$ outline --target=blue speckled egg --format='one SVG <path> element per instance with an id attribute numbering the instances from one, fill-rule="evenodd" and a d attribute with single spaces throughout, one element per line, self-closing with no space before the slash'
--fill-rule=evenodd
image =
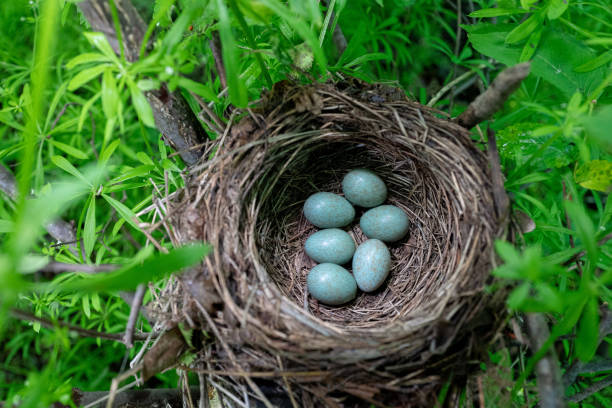
<path id="1" fill-rule="evenodd" d="M 330 305 L 339 305 L 350 301 L 354 299 L 356 295 L 357 286 L 354 278 L 347 270 L 338 265 L 330 263 L 322 263 L 312 268 L 307 277 L 307 284 L 308 290 L 312 297 L 323 303 Z"/>
<path id="2" fill-rule="evenodd" d="M 321 230 L 311 235 L 305 242 L 305 249 L 306 253 L 310 258 L 319 263 L 332 263 L 340 265 L 350 261 L 355 251 L 355 243 L 349 234 L 341 229 L 333 228 Z"/>
<path id="3" fill-rule="evenodd" d="M 390 205 L 384 205 L 369 210 L 360 218 L 360 226 L 363 232 L 368 238 L 372 238 L 387 242 L 393 242 L 402 239 L 407 233 L 409 229 L 409 219 L 406 213 L 398 207 Z"/>
<path id="4" fill-rule="evenodd" d="M 389 250 L 383 242 L 377 239 L 369 239 L 360 245 L 355 252 L 352 264 L 354 278 L 359 288 L 365 292 L 372 292 L 380 287 L 387 277 L 390 271 L 391 259 Z"/>
<path id="5" fill-rule="evenodd" d="M 304 216 L 314 225 L 321 228 L 335 228 L 345 226 L 352 222 L 355 216 L 355 211 L 353 207 L 344 197 L 328 192 L 320 192 L 312 195 L 307 199 L 304 205 Z"/>
<path id="6" fill-rule="evenodd" d="M 355 169 L 346 174 L 342 182 L 343 193 L 348 201 L 355 205 L 367 208 L 375 207 L 383 203 L 387 197 L 387 187 L 381 178 L 372 171 L 365 169 Z"/>

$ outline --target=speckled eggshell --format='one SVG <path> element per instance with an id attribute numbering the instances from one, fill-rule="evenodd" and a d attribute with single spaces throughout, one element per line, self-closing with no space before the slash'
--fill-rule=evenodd
<path id="1" fill-rule="evenodd" d="M 312 268 L 307 277 L 307 284 L 308 290 L 311 296 L 321 302 L 328 305 L 340 305 L 348 302 L 354 299 L 356 295 L 357 286 L 354 278 L 347 270 L 338 265 L 330 263 L 322 263 Z"/>
<path id="2" fill-rule="evenodd" d="M 347 200 L 353 204 L 362 207 L 368 208 L 375 207 L 383 203 L 387 197 L 387 188 L 383 180 L 372 171 L 365 169 L 355 169 L 346 174 L 342 182 L 342 186 L 343 192 Z"/>
<path id="3" fill-rule="evenodd" d="M 311 195 L 305 202 L 303 211 L 306 218 L 314 225 L 321 228 L 335 228 L 345 226 L 352 222 L 355 216 L 355 211 L 353 207 L 344 197 L 328 192 L 321 192 Z"/>
<path id="4" fill-rule="evenodd" d="M 377 239 L 369 239 L 360 245 L 355 252 L 352 264 L 354 278 L 359 288 L 365 292 L 370 292 L 374 291 L 380 287 L 386 279 L 389 273 L 391 264 L 391 259 L 389 250 L 383 242 Z"/>
<path id="5" fill-rule="evenodd" d="M 307 255 L 316 262 L 321 263 L 332 263 L 340 265 L 350 261 L 355 251 L 355 243 L 349 234 L 343 230 L 335 228 L 321 230 L 311 235 L 305 242 L 305 250 Z"/>
<path id="6" fill-rule="evenodd" d="M 378 239 L 387 242 L 394 242 L 403 238 L 407 233 L 409 229 L 409 219 L 406 213 L 398 207 L 390 205 L 384 205 L 369 210 L 361 217 L 360 222 L 361 231 L 369 238 Z"/>

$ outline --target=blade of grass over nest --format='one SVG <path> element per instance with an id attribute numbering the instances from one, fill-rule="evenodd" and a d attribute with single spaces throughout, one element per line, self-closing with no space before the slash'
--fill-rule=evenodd
<path id="1" fill-rule="evenodd" d="M 134 289 L 138 284 L 159 279 L 169 274 L 194 265 L 200 262 L 211 250 L 211 246 L 207 244 L 194 244 L 173 249 L 168 253 L 149 257 L 140 264 L 127 266 L 110 273 L 85 276 L 81 279 L 57 284 L 40 284 L 36 286 L 39 290 L 46 290 L 50 288 L 56 288 L 64 291 L 109 292 Z"/>
<path id="2" fill-rule="evenodd" d="M 17 232 L 22 229 L 23 224 L 28 222 L 24 217 L 25 213 L 23 209 L 30 191 L 32 173 L 34 165 L 37 130 L 41 120 L 45 102 L 44 92 L 49 82 L 49 68 L 55 43 L 57 23 L 59 16 L 59 2 L 55 0 L 48 0 L 43 3 L 40 21 L 36 31 L 36 45 L 31 78 L 31 105 L 28 109 L 27 122 L 24 135 L 24 147 L 17 176 L 18 187 L 19 193 L 16 206 L 16 217 L 15 224 Z M 17 262 L 15 253 L 12 261 Z"/>
<path id="3" fill-rule="evenodd" d="M 244 107 L 248 103 L 246 86 L 238 71 L 240 64 L 238 56 L 238 48 L 232 33 L 230 20 L 227 8 L 222 0 L 217 0 L 217 7 L 219 22 L 219 33 L 222 44 L 222 50 L 223 58 L 228 84 L 230 99 L 233 104 L 239 107 Z"/>

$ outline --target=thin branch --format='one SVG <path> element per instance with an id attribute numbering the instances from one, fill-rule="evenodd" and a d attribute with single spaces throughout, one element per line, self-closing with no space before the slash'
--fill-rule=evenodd
<path id="1" fill-rule="evenodd" d="M 16 183 L 14 175 L 8 170 L 4 166 L 0 165 L 0 190 L 4 192 L 10 199 L 15 200 L 17 195 Z"/>
<path id="2" fill-rule="evenodd" d="M 63 220 L 59 219 L 46 225 L 46 230 L 55 240 L 60 241 L 55 246 L 67 245 L 71 253 L 78 257 L 78 248 L 76 244 L 76 235 L 71 224 Z M 0 165 L 0 188 L 10 199 L 15 200 L 17 195 L 16 181 L 14 175 L 7 169 Z"/>
<path id="3" fill-rule="evenodd" d="M 572 396 L 568 398 L 568 400 L 575 403 L 579 402 L 600 391 L 612 385 L 612 375 L 609 375 L 602 380 L 595 383 L 583 391 Z"/>
<path id="4" fill-rule="evenodd" d="M 586 364 L 578 360 L 576 360 L 563 376 L 563 382 L 566 389 L 568 387 L 574 383 L 579 374 L 583 373 L 603 371 L 608 370 L 612 370 L 612 360 L 603 360 L 587 363 Z M 612 311 L 605 306 L 603 306 L 603 315 L 600 322 L 598 342 L 598 346 L 609 334 L 612 334 Z"/>
<path id="5" fill-rule="evenodd" d="M 470 77 L 471 76 L 476 74 L 476 70 L 471 70 L 464 73 L 447 84 L 438 91 L 426 105 L 432 108 L 444 94 L 450 90 L 456 85 L 462 81 Z M 482 69 L 485 66 L 481 66 L 476 69 Z"/>
<path id="6" fill-rule="evenodd" d="M 575 262 L 580 258 L 585 255 L 586 255 L 586 251 L 584 250 L 579 252 L 573 256 L 564 263 L 564 265 L 568 265 Z M 612 239 L 612 233 L 608 234 L 598 241 L 598 245 L 601 246 L 605 244 L 607 242 Z"/>
<path id="7" fill-rule="evenodd" d="M 116 341 L 123 343 L 123 335 L 120 333 L 109 333 L 86 329 L 61 321 L 54 322 L 50 320 L 36 316 L 28 312 L 13 307 L 10 312 L 13 317 L 22 320 L 39 323 L 41 326 L 52 329 L 59 327 L 65 328 L 84 337 L 98 338 Z M 148 337 L 148 333 L 137 333 L 133 335 L 135 340 L 142 341 Z"/>
<path id="8" fill-rule="evenodd" d="M 136 323 L 138 319 L 139 313 L 146 290 L 146 284 L 141 284 L 137 287 L 131 306 L 130 313 L 128 321 L 126 327 L 125 334 L 123 340 L 127 348 L 131 348 L 133 346 L 134 330 Z"/>
<path id="9" fill-rule="evenodd" d="M 561 408 L 567 406 L 563 399 L 564 389 L 561 378 L 559 363 L 552 347 L 543 358 L 538 361 L 535 369 L 537 377 L 538 390 L 540 398 L 540 408 Z M 535 352 L 540 350 L 550 336 L 548 325 L 543 315 L 538 313 L 527 313 L 526 318 L 532 350 Z"/>
<path id="10" fill-rule="evenodd" d="M 95 274 L 95 273 L 111 271 L 115 270 L 119 267 L 118 265 L 110 264 L 90 265 L 86 264 L 75 264 L 52 261 L 41 269 L 40 268 L 40 272 L 54 273 L 75 272 L 81 272 Z"/>
<path id="11" fill-rule="evenodd" d="M 220 81 L 221 87 L 223 89 L 227 87 L 227 82 L 226 75 L 222 53 L 222 46 L 220 40 L 219 33 L 216 31 L 212 31 L 212 38 L 209 43 L 212 53 L 214 60 L 217 73 Z"/>
<path id="12" fill-rule="evenodd" d="M 494 200 L 498 217 L 502 222 L 506 220 L 509 212 L 510 202 L 505 190 L 502 169 L 501 171 L 500 159 L 496 143 L 495 132 L 490 127 L 487 129 L 488 149 L 488 153 L 491 170 L 491 176 L 493 187 L 493 192 Z"/>
<path id="13" fill-rule="evenodd" d="M 519 86 L 522 80 L 526 78 L 530 70 L 530 62 L 525 62 L 506 69 L 500 73 L 487 90 L 476 98 L 461 115 L 453 120 L 468 130 L 477 124 L 489 118 L 496 112 L 500 110 L 507 99 Z"/>

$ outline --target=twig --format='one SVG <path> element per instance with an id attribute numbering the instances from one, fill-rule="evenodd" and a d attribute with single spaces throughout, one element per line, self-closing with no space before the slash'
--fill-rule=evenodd
<path id="1" fill-rule="evenodd" d="M 568 265 L 575 262 L 580 258 L 585 255 L 586 255 L 586 251 L 584 250 L 579 252 L 567 260 L 564 264 L 564 265 Z M 608 234 L 598 241 L 598 245 L 600 246 L 612 239 L 612 233 Z"/>
<path id="2" fill-rule="evenodd" d="M 612 360 L 605 360 L 587 363 L 583 363 L 578 360 L 567 370 L 563 377 L 563 382 L 566 389 L 568 387 L 574 383 L 579 374 L 589 372 L 594 372 L 608 370 L 612 369 Z M 600 344 L 612 331 L 612 313 L 604 304 L 603 315 L 600 322 L 598 344 Z"/>
<path id="3" fill-rule="evenodd" d="M 535 370 L 537 377 L 538 390 L 540 398 L 540 408 L 561 408 L 566 406 L 565 401 L 563 399 L 564 392 L 558 361 L 553 348 L 550 348 L 546 355 L 537 362 Z M 538 313 L 529 313 L 525 315 L 532 349 L 534 353 L 542 347 L 550 336 L 548 325 L 543 315 Z"/>
<path id="4" fill-rule="evenodd" d="M 201 119 L 214 131 L 219 135 L 221 135 L 225 126 L 221 120 L 203 100 L 201 97 L 193 92 L 189 92 L 196 100 L 200 106 L 202 110 L 198 116 Z M 206 114 L 210 120 L 206 119 L 203 114 Z"/>
<path id="5" fill-rule="evenodd" d="M 222 48 L 219 35 L 217 31 L 212 31 L 212 38 L 209 42 L 213 56 L 216 68 L 220 83 L 222 89 L 227 88 L 227 82 L 225 69 L 223 59 L 222 52 Z"/>
<path id="6" fill-rule="evenodd" d="M 71 253 L 78 257 L 79 255 L 76 243 L 76 235 L 71 224 L 65 221 L 59 219 L 46 225 L 46 230 L 55 240 L 59 241 L 57 245 L 67 245 Z M 14 175 L 7 169 L 0 165 L 0 188 L 10 199 L 15 200 L 17 195 L 16 181 Z"/>
<path id="7" fill-rule="evenodd" d="M 200 159 L 200 152 L 190 149 L 204 142 L 206 138 L 195 116 L 184 99 L 179 92 L 169 92 L 166 87 L 162 85 L 162 89 L 145 93 L 153 112 L 155 123 L 167 142 L 178 152 L 187 165 L 193 165 Z M 119 16 L 126 57 L 128 61 L 134 61 L 138 58 L 142 41 L 144 37 L 146 26 L 135 8 L 129 0 L 114 0 Z M 86 0 L 79 3 L 78 6 L 94 31 L 99 31 L 104 33 L 115 52 L 119 54 L 119 45 L 108 0 Z"/>
<path id="8" fill-rule="evenodd" d="M 128 321 L 126 327 L 125 334 L 123 339 L 124 343 L 128 349 L 133 346 L 133 342 L 134 330 L 142 303 L 146 290 L 146 285 L 141 283 L 137 288 L 132 302 Z"/>
<path id="9" fill-rule="evenodd" d="M 502 169 L 501 171 L 500 159 L 496 143 L 495 133 L 489 126 L 487 129 L 488 149 L 489 163 L 491 167 L 491 176 L 493 187 L 493 193 L 498 219 L 502 222 L 506 220 L 509 210 L 510 202 L 505 190 Z"/>
<path id="10" fill-rule="evenodd" d="M 456 85 L 462 81 L 475 74 L 477 69 L 473 69 L 464 73 L 447 84 L 438 91 L 427 104 L 428 107 L 433 107 L 443 95 L 451 89 Z M 479 69 L 483 68 L 485 66 L 481 66 L 476 68 Z"/>
<path id="11" fill-rule="evenodd" d="M 507 68 L 500 73 L 487 90 L 476 98 L 461 115 L 453 120 L 468 130 L 477 124 L 489 118 L 496 112 L 501 109 L 503 105 L 508 98 L 519 86 L 522 80 L 530 73 L 530 62 L 526 62 Z"/>
<path id="12" fill-rule="evenodd" d="M 14 175 L 8 170 L 4 166 L 0 165 L 0 190 L 4 192 L 10 199 L 15 200 L 17 195 L 16 183 Z"/>
<path id="13" fill-rule="evenodd" d="M 119 385 L 122 381 L 132 376 L 133 375 L 137 375 L 142 368 L 142 364 L 138 364 L 138 365 L 125 372 L 121 373 L 112 379 L 111 384 L 110 390 L 108 394 L 108 398 L 106 408 L 114 408 L 114 400 L 118 392 L 120 392 Z M 137 377 L 135 381 L 122 388 L 123 390 L 129 386 L 140 385 L 140 381 Z"/>
<path id="14" fill-rule="evenodd" d="M 16 308 L 12 308 L 11 313 L 14 317 L 22 320 L 34 322 L 41 324 L 41 326 L 52 329 L 58 327 L 65 328 L 82 336 L 87 337 L 98 338 L 116 341 L 124 343 L 122 333 L 109 333 L 86 329 L 60 321 L 54 322 L 34 315 L 30 313 Z M 134 333 L 134 339 L 140 341 L 145 340 L 149 334 L 146 333 Z"/>
<path id="15" fill-rule="evenodd" d="M 75 264 L 52 261 L 41 269 L 40 270 L 41 272 L 54 273 L 73 272 L 96 273 L 116 270 L 119 266 L 118 265 L 110 264 L 90 265 L 86 264 Z"/>
<path id="16" fill-rule="evenodd" d="M 347 47 L 347 41 L 341 29 L 339 22 L 337 22 L 335 26 L 333 31 L 332 40 L 337 50 L 339 56 L 343 54 Z M 332 22 L 335 18 L 335 12 L 332 16 Z"/>
<path id="17" fill-rule="evenodd" d="M 568 400 L 575 403 L 579 402 L 600 391 L 612 385 L 612 375 L 609 375 L 602 380 L 595 383 L 583 391 L 572 396 L 568 398 Z"/>
<path id="18" fill-rule="evenodd" d="M 196 307 L 199 309 L 205 318 L 207 324 L 212 331 L 216 339 L 220 341 L 221 345 L 229 357 L 232 362 L 237 368 L 239 373 L 243 375 L 247 374 L 241 367 L 229 345 L 225 342 L 220 334 L 219 330 L 204 306 L 200 302 L 198 299 L 194 298 Z M 246 375 L 244 378 L 250 387 L 267 408 L 273 408 L 273 406 L 257 385 L 251 378 L 250 376 Z"/>

